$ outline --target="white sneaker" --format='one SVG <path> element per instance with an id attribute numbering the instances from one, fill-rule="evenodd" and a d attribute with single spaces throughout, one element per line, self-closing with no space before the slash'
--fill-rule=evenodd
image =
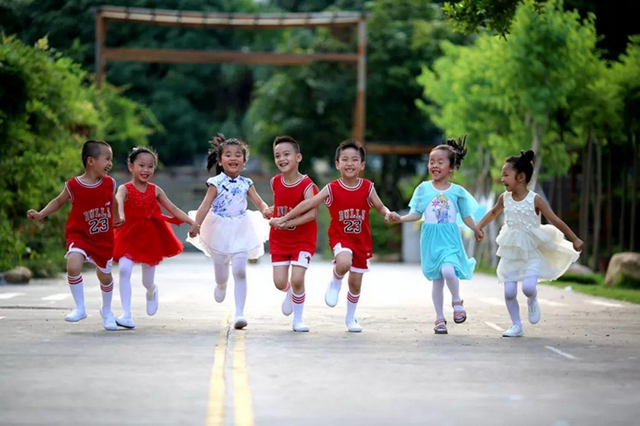
<path id="1" fill-rule="evenodd" d="M 282 313 L 286 316 L 292 315 L 293 310 L 292 291 L 293 290 L 289 289 L 282 304 Z"/>
<path id="2" fill-rule="evenodd" d="M 523 332 L 523 327 L 520 325 L 516 325 L 514 324 L 510 326 L 508 330 L 504 332 L 502 336 L 505 337 L 521 337 L 525 334 Z"/>
<path id="3" fill-rule="evenodd" d="M 339 299 L 339 295 L 341 288 L 341 282 L 337 286 L 333 285 L 333 279 L 329 284 L 326 291 L 325 296 L 325 300 L 326 304 L 330 307 L 335 307 L 337 304 Z"/>
<path id="4" fill-rule="evenodd" d="M 104 313 L 102 307 L 100 310 L 100 314 L 102 318 L 103 327 L 107 330 L 109 331 L 113 331 L 117 329 L 117 325 L 113 313 L 110 311 L 106 313 Z"/>
<path id="5" fill-rule="evenodd" d="M 115 318 L 116 324 L 119 326 L 130 329 L 134 329 L 136 325 L 131 316 L 125 316 L 124 314 L 119 317 Z"/>
<path id="6" fill-rule="evenodd" d="M 65 317 L 65 321 L 72 322 L 77 322 L 87 317 L 86 310 L 84 309 L 81 310 L 77 308 Z"/>
<path id="7" fill-rule="evenodd" d="M 292 328 L 294 332 L 309 332 L 310 328 L 305 324 L 301 321 L 299 322 L 293 322 L 292 324 Z"/>
<path id="8" fill-rule="evenodd" d="M 239 330 L 245 328 L 248 324 L 247 320 L 242 316 L 237 316 L 234 321 L 234 328 Z"/>
<path id="9" fill-rule="evenodd" d="M 158 295 L 158 288 L 155 284 L 153 294 L 152 292 L 151 296 L 147 290 L 146 299 L 147 299 L 146 310 L 148 315 L 151 316 L 155 315 L 158 309 L 159 300 Z"/>
<path id="10" fill-rule="evenodd" d="M 528 301 L 528 319 L 531 324 L 536 324 L 540 321 L 541 315 L 541 313 L 537 297 L 532 301 Z"/>
<path id="11" fill-rule="evenodd" d="M 222 286 L 218 285 L 217 284 L 214 293 L 214 297 L 216 301 L 216 302 L 221 303 L 224 301 L 226 294 L 226 288 L 227 288 L 226 284 Z"/>
<path id="12" fill-rule="evenodd" d="M 363 328 L 360 325 L 357 320 L 354 319 L 352 322 L 346 324 L 349 332 L 353 332 L 357 333 L 362 332 Z"/>

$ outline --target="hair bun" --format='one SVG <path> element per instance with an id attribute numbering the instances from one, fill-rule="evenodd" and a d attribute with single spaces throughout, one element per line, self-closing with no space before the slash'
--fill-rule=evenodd
<path id="1" fill-rule="evenodd" d="M 211 147 L 216 147 L 222 144 L 226 139 L 223 133 L 218 133 L 211 139 L 210 144 L 213 146 Z"/>
<path id="2" fill-rule="evenodd" d="M 535 152 L 532 150 L 529 150 L 525 151 L 521 151 L 521 157 L 522 161 L 533 164 L 535 160 Z"/>

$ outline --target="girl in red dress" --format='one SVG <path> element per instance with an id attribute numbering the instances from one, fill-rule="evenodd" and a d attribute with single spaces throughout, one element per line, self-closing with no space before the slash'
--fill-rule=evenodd
<path id="1" fill-rule="evenodd" d="M 121 220 L 125 223 L 115 232 L 115 245 L 113 257 L 119 264 L 120 292 L 123 310 L 122 316 L 116 318 L 117 325 L 127 328 L 134 328 L 135 324 L 131 314 L 131 276 L 133 265 L 140 262 L 142 269 L 142 284 L 146 289 L 147 315 L 154 315 L 158 308 L 158 289 L 154 282 L 155 268 L 164 258 L 173 257 L 182 252 L 184 246 L 176 237 L 168 222 L 179 224 L 186 221 L 191 227 L 189 233 L 197 233 L 198 225 L 170 201 L 161 188 L 149 182 L 153 175 L 157 164 L 157 153 L 151 149 L 144 147 L 134 147 L 128 158 L 128 167 L 132 175 L 132 180 L 119 187 L 116 194 Z M 174 216 L 169 217 L 162 214 L 160 204 Z"/>

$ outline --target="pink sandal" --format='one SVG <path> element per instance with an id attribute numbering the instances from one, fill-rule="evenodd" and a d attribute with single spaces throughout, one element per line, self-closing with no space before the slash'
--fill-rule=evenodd
<path id="1" fill-rule="evenodd" d="M 467 318 L 467 315 L 466 310 L 462 309 L 463 310 L 454 310 L 453 316 L 454 320 L 455 323 L 459 324 L 465 322 Z M 452 307 L 459 306 L 463 306 L 463 300 L 461 300 L 456 302 L 452 302 Z"/>
<path id="2" fill-rule="evenodd" d="M 446 325 L 447 321 L 443 318 L 440 318 L 435 321 L 435 325 L 434 330 L 435 334 L 448 334 L 448 333 Z"/>

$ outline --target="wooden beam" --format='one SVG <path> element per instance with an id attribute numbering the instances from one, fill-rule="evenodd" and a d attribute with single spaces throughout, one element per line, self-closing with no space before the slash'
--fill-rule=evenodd
<path id="1" fill-rule="evenodd" d="M 356 96 L 353 114 L 353 137 L 365 146 L 366 108 L 366 64 L 367 34 L 366 21 L 362 20 L 358 23 L 357 32 L 357 87 Z"/>
<path id="2" fill-rule="evenodd" d="M 417 155 L 426 154 L 430 153 L 433 147 L 431 146 L 398 145 L 390 144 L 368 143 L 365 147 L 367 154 L 384 154 L 407 155 Z"/>
<path id="3" fill-rule="evenodd" d="M 166 63 L 182 63 L 203 64 L 210 63 L 257 64 L 286 65 L 306 65 L 318 61 L 340 62 L 354 64 L 358 63 L 358 54 L 325 53 L 321 54 L 299 54 L 256 52 L 226 51 L 186 50 L 145 49 L 105 48 L 103 57 L 108 61 L 124 61 Z"/>
<path id="4" fill-rule="evenodd" d="M 106 61 L 104 53 L 106 44 L 107 24 L 103 19 L 101 14 L 97 13 L 95 18 L 96 22 L 95 33 L 96 38 L 95 43 L 95 63 L 96 81 L 96 85 L 99 89 L 105 77 L 106 67 Z"/>
<path id="5" fill-rule="evenodd" d="M 99 7 L 98 11 L 106 20 L 155 25 L 212 28 L 219 27 L 254 28 L 321 27 L 356 27 L 366 14 L 344 12 L 328 13 L 307 13 L 261 14 L 211 13 L 191 11 L 182 11 L 119 7 Z"/>

